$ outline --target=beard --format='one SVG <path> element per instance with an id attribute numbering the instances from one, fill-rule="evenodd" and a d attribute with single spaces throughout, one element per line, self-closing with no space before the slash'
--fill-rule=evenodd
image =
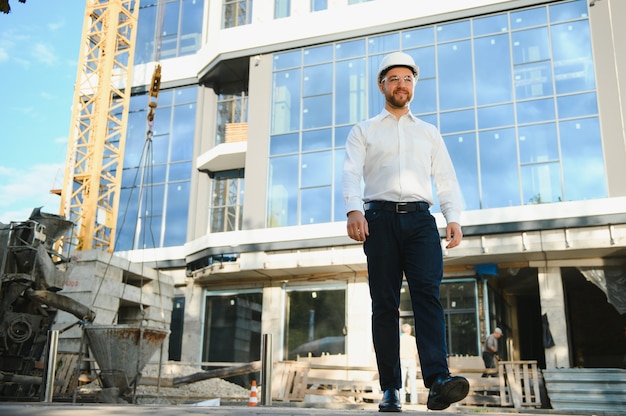
<path id="1" fill-rule="evenodd" d="M 410 91 L 404 90 L 399 90 L 405 94 L 395 94 L 400 91 L 396 90 L 391 94 L 387 96 L 387 101 L 392 107 L 399 108 L 403 108 L 407 106 L 411 101 L 413 97 Z"/>

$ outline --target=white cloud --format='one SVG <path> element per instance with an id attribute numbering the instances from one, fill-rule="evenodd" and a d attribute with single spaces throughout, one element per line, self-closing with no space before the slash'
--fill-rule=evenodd
<path id="1" fill-rule="evenodd" d="M 53 189 L 62 187 L 64 164 L 42 164 L 33 166 L 26 166 L 22 169 L 16 169 L 0 167 L 0 222 L 5 223 L 13 221 L 23 221 L 27 219 L 34 208 L 43 206 L 43 212 L 58 214 L 60 206 L 60 197 L 49 192 Z"/>
<path id="2" fill-rule="evenodd" d="M 8 60 L 9 59 L 9 55 L 5 48 L 0 47 L 0 62 L 3 62 Z"/>
<path id="3" fill-rule="evenodd" d="M 68 137 L 66 136 L 61 136 L 54 139 L 53 138 L 53 143 L 58 144 L 60 144 L 67 145 L 68 141 Z"/>
<path id="4" fill-rule="evenodd" d="M 58 62 L 58 58 L 54 52 L 54 46 L 46 45 L 42 43 L 36 43 L 31 53 L 31 54 L 36 60 L 45 64 L 49 66 L 54 66 Z"/>

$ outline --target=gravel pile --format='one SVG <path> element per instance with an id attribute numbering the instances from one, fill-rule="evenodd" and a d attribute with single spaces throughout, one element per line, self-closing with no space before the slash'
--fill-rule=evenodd
<path id="1" fill-rule="evenodd" d="M 136 391 L 137 402 L 142 404 L 161 403 L 179 404 L 218 398 L 224 401 L 248 401 L 251 391 L 238 385 L 219 378 L 212 378 L 174 387 L 154 386 L 138 384 Z M 164 384 L 175 377 L 185 376 L 202 371 L 196 367 L 173 364 L 168 363 L 162 366 L 160 374 Z M 79 394 L 97 394 L 101 389 L 101 383 L 97 380 L 79 387 Z M 155 378 L 159 377 L 158 365 L 148 364 L 141 373 L 143 377 Z"/>

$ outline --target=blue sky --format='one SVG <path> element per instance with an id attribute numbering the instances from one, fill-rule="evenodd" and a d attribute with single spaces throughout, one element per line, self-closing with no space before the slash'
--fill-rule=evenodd
<path id="1" fill-rule="evenodd" d="M 43 211 L 58 214 L 60 207 L 60 197 L 49 193 L 51 189 L 60 189 L 62 185 L 74 90 L 85 6 L 85 1 L 69 1 L 29 0 L 24 4 L 11 0 L 11 14 L 0 14 L 0 223 L 27 220 L 33 208 L 43 206 Z"/>

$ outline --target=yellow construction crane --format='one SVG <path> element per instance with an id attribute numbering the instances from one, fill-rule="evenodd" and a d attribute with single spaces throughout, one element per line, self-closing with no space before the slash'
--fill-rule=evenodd
<path id="1" fill-rule="evenodd" d="M 75 224 L 71 234 L 64 238 L 62 251 L 100 249 L 112 252 L 114 248 L 115 234 L 120 195 L 123 161 L 131 92 L 133 64 L 139 4 L 139 0 L 87 0 L 86 11 L 73 105 L 67 157 L 62 188 L 60 214 Z"/>

